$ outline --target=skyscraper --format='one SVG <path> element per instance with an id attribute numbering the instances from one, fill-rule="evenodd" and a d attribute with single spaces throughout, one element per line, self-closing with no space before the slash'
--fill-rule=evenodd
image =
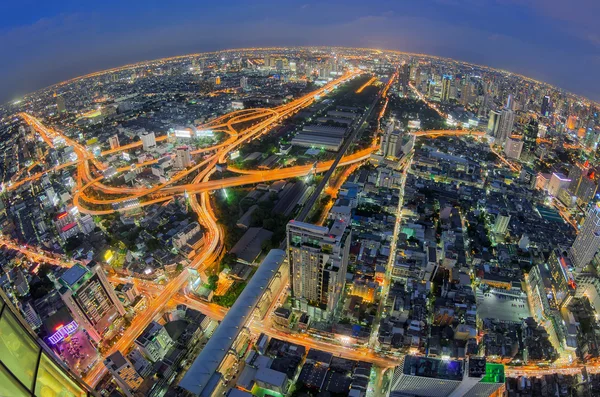
<path id="1" fill-rule="evenodd" d="M 242 76 L 240 79 L 240 86 L 242 89 L 246 89 L 248 86 L 248 80 L 246 76 Z"/>
<path id="2" fill-rule="evenodd" d="M 164 327 L 157 322 L 153 321 L 148 325 L 144 331 L 135 341 L 136 344 L 147 358 L 154 362 L 163 359 L 174 344 L 174 342 L 169 335 Z"/>
<path id="3" fill-rule="evenodd" d="M 525 127 L 524 132 L 524 152 L 528 155 L 532 154 L 535 150 L 537 145 L 537 141 L 539 129 L 539 124 L 535 119 L 531 119 Z"/>
<path id="4" fill-rule="evenodd" d="M 450 94 L 452 79 L 452 77 L 448 75 L 444 75 L 442 81 L 441 101 L 443 102 L 447 102 L 450 98 Z"/>
<path id="5" fill-rule="evenodd" d="M 503 109 L 500 113 L 498 124 L 497 132 L 495 137 L 497 142 L 502 143 L 510 136 L 513 130 L 515 117 L 515 113 L 511 110 L 507 109 Z"/>
<path id="6" fill-rule="evenodd" d="M 144 380 L 136 371 L 131 362 L 126 358 L 123 355 L 120 351 L 116 351 L 104 360 L 104 364 L 107 368 L 121 389 L 127 397 L 132 397 L 135 390 L 137 390 Z"/>
<path id="7" fill-rule="evenodd" d="M 511 159 L 515 159 L 517 160 L 520 158 L 523 146 L 523 141 L 518 137 L 509 137 L 505 144 L 504 151 L 507 157 Z"/>
<path id="8" fill-rule="evenodd" d="M 590 263 L 600 247 L 600 205 L 597 204 L 589 210 L 584 222 L 570 250 L 570 254 L 573 264 L 579 271 Z"/>
<path id="9" fill-rule="evenodd" d="M 61 96 L 57 96 L 56 99 L 57 112 L 62 113 L 66 111 L 66 107 L 64 98 Z"/>
<path id="10" fill-rule="evenodd" d="M 114 135 L 109 138 L 109 144 L 111 149 L 115 149 L 119 147 L 120 146 L 119 141 L 119 139 L 117 135 Z"/>
<path id="11" fill-rule="evenodd" d="M 81 379 L 72 374 L 55 356 L 51 349 L 42 341 L 36 337 L 2 290 L 0 292 L 0 396 L 70 396 L 83 397 L 92 395 L 90 390 Z"/>
<path id="12" fill-rule="evenodd" d="M 78 264 L 64 272 L 58 281 L 60 288 L 59 290 L 61 297 L 72 314 L 76 322 L 89 334 L 91 338 L 98 342 L 120 315 L 124 315 L 125 311 L 112 286 L 107 279 L 101 266 L 95 262 L 90 262 L 86 267 Z"/>
<path id="13" fill-rule="evenodd" d="M 500 113 L 496 111 L 492 110 L 489 114 L 489 119 L 487 129 L 487 134 L 493 137 L 495 137 L 497 133 L 499 123 Z"/>
<path id="14" fill-rule="evenodd" d="M 191 151 L 190 147 L 186 146 L 182 146 L 184 147 L 178 147 L 176 150 L 176 154 L 174 164 L 175 168 L 180 169 L 184 169 L 188 167 L 191 163 Z"/>
<path id="15" fill-rule="evenodd" d="M 549 96 L 544 96 L 543 101 L 542 99 L 541 112 L 542 116 L 548 117 L 550 113 L 551 109 L 551 101 Z"/>
<path id="16" fill-rule="evenodd" d="M 410 77 L 410 65 L 407 63 L 405 63 L 401 66 L 400 71 L 400 76 L 399 80 L 401 87 L 403 95 L 405 95 L 408 93 Z"/>
<path id="17" fill-rule="evenodd" d="M 345 222 L 338 220 L 329 228 L 291 220 L 287 226 L 287 248 L 293 298 L 314 307 L 321 307 L 323 317 L 328 317 L 335 309 L 344 287 L 349 253 L 351 233 Z"/>
<path id="18" fill-rule="evenodd" d="M 156 138 L 154 132 L 150 132 L 144 131 L 140 136 L 143 145 L 143 149 L 146 151 L 150 150 L 156 147 Z"/>

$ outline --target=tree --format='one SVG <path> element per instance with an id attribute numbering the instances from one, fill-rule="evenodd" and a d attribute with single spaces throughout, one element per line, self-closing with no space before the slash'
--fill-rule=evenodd
<path id="1" fill-rule="evenodd" d="M 219 277 L 218 275 L 212 275 L 208 277 L 207 284 L 207 288 L 213 291 L 215 291 L 217 288 Z"/>

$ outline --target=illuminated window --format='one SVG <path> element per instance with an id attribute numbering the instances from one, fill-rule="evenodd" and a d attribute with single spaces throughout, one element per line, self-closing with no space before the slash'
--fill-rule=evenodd
<path id="1" fill-rule="evenodd" d="M 32 389 L 35 370 L 40 350 L 33 340 L 21 326 L 9 310 L 6 307 L 0 320 L 0 359 L 5 366 L 25 385 Z"/>
<path id="2" fill-rule="evenodd" d="M 0 367 L 0 396 L 12 396 L 17 397 L 26 396 L 30 396 L 30 394 L 24 390 L 24 388 L 20 385 L 16 379 L 9 374 L 5 372 L 4 368 Z"/>
<path id="3" fill-rule="evenodd" d="M 43 352 L 40 362 L 40 366 L 38 372 L 35 390 L 36 396 L 50 396 L 73 397 L 81 397 L 86 396 L 86 392 L 73 381 L 51 360 Z"/>

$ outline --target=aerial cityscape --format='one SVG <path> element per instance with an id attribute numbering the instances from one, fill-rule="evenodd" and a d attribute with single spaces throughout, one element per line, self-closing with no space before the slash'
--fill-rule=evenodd
<path id="1" fill-rule="evenodd" d="M 235 49 L 191 54 L 135 63 L 72 78 L 0 105 L 0 396 L 212 397 L 289 396 L 377 397 L 600 396 L 600 103 L 532 78 L 487 66 L 421 54 L 366 48 L 297 46 Z"/>

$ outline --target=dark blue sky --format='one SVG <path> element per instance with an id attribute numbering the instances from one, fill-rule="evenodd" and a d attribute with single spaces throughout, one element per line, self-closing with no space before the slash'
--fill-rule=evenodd
<path id="1" fill-rule="evenodd" d="M 351 0 L 315 1 L 247 0 L 208 1 L 105 0 L 91 3 L 79 0 L 45 1 L 0 1 L 0 102 L 71 77 L 132 62 L 188 53 L 249 46 L 335 45 L 395 49 L 444 56 L 510 70 L 548 82 L 600 101 L 600 79 L 596 76 L 600 65 L 600 0 L 425 0 L 359 1 Z"/>

